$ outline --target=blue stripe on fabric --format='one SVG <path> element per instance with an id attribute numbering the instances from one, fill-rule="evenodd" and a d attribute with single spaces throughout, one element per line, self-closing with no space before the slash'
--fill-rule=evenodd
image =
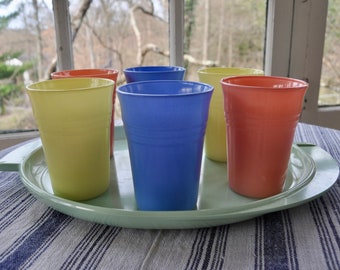
<path id="1" fill-rule="evenodd" d="M 186 269 L 194 269 L 194 270 L 198 269 L 198 265 L 201 258 L 203 252 L 202 247 L 202 242 L 203 244 L 207 234 L 208 229 L 198 229 L 196 235 L 191 252 L 189 258 L 189 259 L 185 268 Z"/>
<path id="2" fill-rule="evenodd" d="M 297 131 L 295 134 L 294 141 L 297 142 L 312 143 L 317 145 L 324 149 L 332 155 L 338 159 L 339 159 L 339 153 L 338 149 L 340 144 L 340 131 L 332 129 L 328 129 L 324 128 L 321 130 L 317 127 L 310 125 L 308 125 L 301 123 L 297 127 Z"/>
<path id="3" fill-rule="evenodd" d="M 327 141 L 325 145 L 325 150 L 333 155 L 333 157 L 339 160 L 339 153 L 340 137 L 340 131 L 330 130 L 329 131 L 327 137 Z"/>
<path id="4" fill-rule="evenodd" d="M 122 228 L 115 227 L 111 227 L 107 226 L 107 230 L 106 233 L 101 235 L 99 241 L 94 242 L 91 246 L 88 253 L 88 256 L 85 256 L 83 262 L 85 267 L 82 268 L 87 269 L 96 269 L 99 263 L 106 253 L 109 248 L 111 244 L 120 232 Z"/>
<path id="5" fill-rule="evenodd" d="M 337 232 L 337 227 L 339 226 L 340 222 L 339 216 L 340 212 L 340 211 L 336 210 L 339 209 L 340 201 L 338 194 L 335 193 L 335 189 L 331 189 L 325 196 L 320 198 L 320 200 L 322 203 L 324 207 L 324 209 L 326 213 L 327 219 L 332 231 L 338 247 L 340 250 L 340 237 L 338 233 Z M 324 199 L 326 198 L 327 196 L 329 199 L 329 205 L 330 203 L 332 209 L 335 209 L 335 211 L 331 211 L 333 212 L 336 219 L 337 223 L 334 223 L 331 217 L 330 212 Z"/>
<path id="6" fill-rule="evenodd" d="M 6 256 L 0 263 L 0 269 L 7 269 L 5 270 L 17 269 L 27 261 L 32 255 L 39 250 L 43 243 L 55 234 L 66 219 L 71 219 L 70 217 L 56 211 L 53 212 L 47 219 L 40 223 L 38 227 L 28 236 L 22 236 L 26 239 L 18 244 L 18 240 L 13 244 L 15 248 L 8 254 Z"/>
<path id="7" fill-rule="evenodd" d="M 36 260 L 44 253 L 51 244 L 70 223 L 71 223 L 72 219 L 73 218 L 69 217 L 60 222 L 60 225 L 57 230 L 55 230 L 54 234 L 47 238 L 45 242 L 40 247 L 25 263 L 22 267 L 24 269 L 25 269 L 33 265 Z"/>
<path id="8" fill-rule="evenodd" d="M 105 226 L 101 232 L 97 234 L 96 233 L 96 238 L 88 244 L 86 250 L 87 251 L 83 250 L 83 255 L 79 262 L 75 265 L 77 269 L 82 269 L 80 268 L 87 269 L 91 269 L 91 265 L 96 261 L 98 253 L 98 249 L 100 250 L 105 247 L 105 246 L 102 241 L 103 239 L 107 238 L 107 237 L 111 231 L 109 226 Z"/>
<path id="9" fill-rule="evenodd" d="M 224 226 L 214 227 L 213 228 L 197 230 L 197 232 L 185 269 L 195 269 L 193 270 L 202 269 L 223 269 L 227 242 L 227 238 L 229 230 L 229 226 L 228 225 Z"/>
<path id="10" fill-rule="evenodd" d="M 332 155 L 335 155 L 335 153 L 339 153 L 338 150 L 340 143 L 340 133 L 339 131 L 327 129 L 327 130 L 328 131 L 310 127 L 312 136 L 314 141 L 316 141 L 316 144 L 328 152 Z"/>
<path id="11" fill-rule="evenodd" d="M 100 228 L 98 224 L 94 224 L 87 234 L 77 246 L 71 254 L 69 255 L 67 260 L 65 261 L 60 269 L 60 270 L 65 269 L 66 269 L 75 265 L 75 263 L 81 253 L 85 252 L 84 251 L 88 246 L 88 244 L 92 242 L 96 234 Z"/>
<path id="12" fill-rule="evenodd" d="M 282 212 L 283 218 L 283 222 L 286 229 L 286 241 L 288 256 L 288 258 L 290 269 L 299 269 L 299 265 L 296 251 L 296 247 L 292 224 L 290 218 L 289 213 L 288 211 L 284 211 Z"/>
<path id="13" fill-rule="evenodd" d="M 220 269 L 221 266 L 217 267 L 217 264 L 222 266 L 223 267 L 225 253 L 221 252 L 223 244 L 224 245 L 226 245 L 226 240 L 225 235 L 226 227 L 230 227 L 228 226 L 219 226 L 221 227 L 217 227 L 211 228 L 211 232 L 209 238 L 207 242 L 206 252 L 202 265 L 202 269 Z"/>
<path id="14" fill-rule="evenodd" d="M 323 254 L 325 258 L 326 263 L 329 269 L 339 269 L 340 263 L 336 253 L 336 249 L 335 245 L 339 248 L 340 240 L 339 242 L 339 237 L 332 221 L 329 217 L 329 212 L 324 201 L 322 197 L 321 198 L 310 203 L 310 209 L 318 232 Z M 337 244 L 334 244 L 332 240 L 333 236 L 336 240 Z M 329 227 L 332 229 L 333 235 L 329 232 L 332 231 L 327 228 Z M 326 222 L 327 219 L 328 225 Z"/>
<path id="15" fill-rule="evenodd" d="M 312 135 L 311 131 L 312 131 L 311 129 L 303 124 L 299 123 L 297 127 L 297 131 L 295 133 L 294 141 L 296 142 L 311 143 L 315 144 L 316 142 Z M 313 139 L 310 139 L 311 138 Z"/>
<path id="16" fill-rule="evenodd" d="M 0 184 L 0 198 L 3 199 L 5 195 L 11 194 L 14 191 L 18 189 L 18 183 L 20 181 L 17 172 L 0 172 L 0 179 L 6 179 L 6 181 L 1 181 Z M 19 188 L 21 187 L 22 190 L 27 190 L 21 185 Z"/>
<path id="17" fill-rule="evenodd" d="M 81 269 L 95 269 L 97 265 L 103 257 L 109 248 L 111 244 L 120 232 L 121 228 L 117 227 L 103 226 L 104 225 L 95 224 L 88 233 L 76 247 L 72 253 L 68 258 L 63 264 L 59 270 L 72 268 Z"/>
<path id="18" fill-rule="evenodd" d="M 202 267 L 204 269 L 208 269 L 209 264 L 211 255 L 212 253 L 212 248 L 213 246 L 216 233 L 216 231 L 217 230 L 214 229 L 210 230 L 210 235 L 208 241 L 206 241 L 207 244 L 206 249 L 205 256 L 203 260 Z"/>
<path id="19" fill-rule="evenodd" d="M 0 218 L 0 232 L 1 232 L 10 225 L 14 222 L 15 222 L 17 218 L 25 212 L 36 200 L 34 197 L 28 194 L 28 195 L 21 199 L 22 200 L 17 200 L 18 203 L 13 205 L 14 204 L 11 205 L 12 209 L 11 209 L 7 212 Z"/>
<path id="20" fill-rule="evenodd" d="M 282 220 L 282 212 L 275 212 L 270 214 L 263 216 L 263 241 L 264 263 L 265 269 L 289 269 L 289 263 L 288 259 L 285 238 L 285 228 L 284 224 Z"/>
<path id="21" fill-rule="evenodd" d="M 24 187 L 18 190 L 17 190 L 13 193 L 4 199 L 0 204 L 0 212 L 4 212 L 2 211 L 9 209 L 7 208 L 13 206 L 13 204 L 20 204 L 18 201 L 19 198 L 24 196 L 28 194 L 27 190 Z M 7 194 L 11 193 L 9 192 L 9 190 Z"/>
<path id="22" fill-rule="evenodd" d="M 44 222 L 47 218 L 48 219 L 52 212 L 52 210 L 51 209 L 47 209 L 41 216 L 39 220 L 38 220 L 29 228 L 20 235 L 1 255 L 0 253 L 0 261 L 4 260 L 4 259 L 12 253 L 17 247 L 19 245 L 20 245 L 27 240 L 26 239 L 38 228 L 39 228 L 40 224 Z"/>
<path id="23" fill-rule="evenodd" d="M 255 257 L 255 263 L 254 268 L 255 270 L 260 269 L 262 269 L 263 261 L 263 217 L 260 217 L 255 219 L 255 251 L 254 249 Z"/>
<path id="24" fill-rule="evenodd" d="M 338 181 L 333 188 L 330 189 L 327 193 L 328 199 L 329 197 L 329 202 L 333 210 L 334 209 L 338 209 L 340 208 L 339 203 L 340 205 L 340 193 L 335 190 L 339 188 L 337 187 L 340 186 L 340 181 L 338 178 Z M 333 213 L 336 218 L 338 224 L 340 224 L 340 211 L 333 211 Z"/>
<path id="25" fill-rule="evenodd" d="M 205 241 L 207 237 L 208 233 L 208 229 L 203 229 L 201 236 L 197 244 L 197 252 L 194 258 L 194 263 L 191 269 L 195 269 L 197 270 L 199 265 L 202 258 L 202 255 L 204 251 L 204 247 Z"/>
<path id="26" fill-rule="evenodd" d="M 197 252 L 194 258 L 194 263 L 191 268 L 192 269 L 197 270 L 199 266 L 202 259 L 202 257 L 204 252 L 205 244 L 209 231 L 208 229 L 203 229 L 201 236 L 201 237 L 198 242 L 197 248 Z"/>
<path id="27" fill-rule="evenodd" d="M 219 232 L 218 233 L 216 239 L 216 244 L 215 248 L 213 252 L 213 257 L 212 262 L 211 269 L 223 269 L 225 253 L 226 249 L 227 241 L 227 237 L 229 230 L 230 225 L 225 225 L 227 226 L 221 226 L 215 229 Z"/>
<path id="28" fill-rule="evenodd" d="M 228 226 L 230 225 L 226 226 L 223 232 L 224 232 L 223 236 L 224 235 L 222 240 L 221 241 L 221 255 L 224 256 L 220 258 L 219 262 L 218 269 L 223 269 L 224 264 L 225 260 L 224 259 L 226 251 L 227 245 L 227 240 L 229 233 L 230 226 Z"/>

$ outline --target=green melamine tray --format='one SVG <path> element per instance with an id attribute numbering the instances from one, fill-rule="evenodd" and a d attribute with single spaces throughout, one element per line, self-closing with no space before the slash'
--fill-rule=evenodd
<path id="1" fill-rule="evenodd" d="M 251 199 L 238 195 L 229 189 L 226 176 L 226 164 L 214 162 L 203 156 L 199 195 L 196 210 L 186 211 L 139 211 L 136 207 L 127 144 L 122 127 L 118 127 L 115 131 L 115 148 L 114 157 L 111 161 L 111 184 L 107 192 L 92 200 L 77 202 L 61 198 L 53 194 L 47 167 L 45 161 L 40 139 L 33 140 L 12 151 L 0 160 L 0 171 L 19 171 L 23 183 L 32 194 L 45 204 L 61 212 L 74 217 L 94 222 L 116 226 L 145 229 L 173 229 L 196 228 L 223 225 L 247 220 L 268 213 L 297 206 L 307 202 L 323 194 L 336 182 L 339 172 L 339 168 L 335 160 L 326 152 L 317 146 L 306 144 L 298 144 L 293 146 L 291 153 L 289 168 L 283 193 L 264 199 Z"/>

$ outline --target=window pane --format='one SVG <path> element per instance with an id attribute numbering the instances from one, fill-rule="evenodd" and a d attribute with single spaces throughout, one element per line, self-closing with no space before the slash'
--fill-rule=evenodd
<path id="1" fill-rule="evenodd" d="M 73 45 L 74 67 L 78 69 L 83 68 L 114 68 L 120 71 L 117 85 L 125 83 L 122 70 L 126 67 L 140 65 L 169 65 L 169 57 L 168 1 L 158 0 L 137 0 L 127 1 L 105 0 L 94 0 L 84 18 Z M 197 71 L 200 67 L 213 65 L 220 66 L 247 67 L 263 69 L 266 0 L 185 0 L 185 34 L 184 43 L 187 72 L 186 80 L 198 80 Z M 24 6 L 21 15 L 12 21 L 9 26 L 0 30 L 0 40 L 2 45 L 0 49 L 0 55 L 9 52 L 21 52 L 15 57 L 9 57 L 10 65 L 20 63 L 19 67 L 27 67 L 27 71 L 15 77 L 14 81 L 1 80 L 1 85 L 6 85 L 12 82 L 18 90 L 13 90 L 10 94 L 2 92 L 1 98 L 4 110 L 0 116 L 0 132 L 6 130 L 35 129 L 36 127 L 25 90 L 25 84 L 49 78 L 49 74 L 55 63 L 55 35 L 53 19 L 52 1 L 21 1 Z M 79 12 L 82 1 L 70 0 L 70 11 L 74 27 L 79 21 Z M 115 119 L 119 121 L 119 104 L 117 104 L 117 113 Z M 37 2 L 37 7 L 31 4 Z"/>
<path id="2" fill-rule="evenodd" d="M 336 105 L 340 105 L 340 39 L 340 27 L 339 29 L 340 21 L 339 13 L 340 11 L 340 0 L 329 0 L 327 23 L 324 52 L 322 72 L 321 83 L 319 98 L 319 106 Z"/>
<path id="3" fill-rule="evenodd" d="M 123 72 L 124 67 L 140 65 L 169 65 L 168 12 L 167 1 L 157 0 L 151 1 L 143 0 L 128 1 L 102 0 L 92 2 L 83 20 L 73 44 L 74 68 L 78 69 L 85 68 L 114 68 L 121 72 L 117 83 L 124 83 Z M 0 114 L 0 132 L 10 130 L 37 129 L 33 118 L 29 100 L 25 92 L 25 84 L 41 80 L 49 79 L 49 75 L 55 63 L 55 35 L 52 6 L 52 1 L 45 1 L 37 0 L 37 8 L 32 7 L 32 1 L 22 1 L 23 7 L 20 16 L 16 18 L 0 32 L 0 42 L 7 45 L 0 48 L 1 53 L 17 51 L 21 53 L 16 57 L 8 57 L 15 66 L 19 60 L 21 65 L 27 62 L 32 64 L 25 73 L 16 77 L 13 83 L 17 90 L 4 94 L 2 100 L 4 109 Z M 70 0 L 70 8 L 72 27 L 79 23 L 80 19 L 82 1 Z M 7 86 L 11 80 L 1 80 L 1 85 Z M 3 14 L 8 13 L 9 9 L 3 8 Z M 117 106 L 118 116 L 114 119 L 119 120 L 119 106 Z M 37 25 L 36 15 L 40 19 Z M 39 50 L 39 36 L 41 41 Z"/>
<path id="4" fill-rule="evenodd" d="M 193 16 L 187 13 L 185 22 L 186 32 L 191 31 L 190 40 L 185 39 L 185 52 L 190 54 L 189 62 L 188 79 L 194 80 L 198 80 L 197 74 L 197 70 L 203 66 L 211 66 L 242 67 L 263 69 L 266 10 L 266 0 L 227 0 L 214 0 L 206 1 L 191 1 L 197 2 Z"/>

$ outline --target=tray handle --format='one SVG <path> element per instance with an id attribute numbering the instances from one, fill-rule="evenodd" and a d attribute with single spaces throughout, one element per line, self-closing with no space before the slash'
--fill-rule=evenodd
<path id="1" fill-rule="evenodd" d="M 20 166 L 26 156 L 36 149 L 42 145 L 41 142 L 40 138 L 38 138 L 29 141 L 21 146 L 18 147 L 13 150 L 0 159 L 0 171 L 19 171 Z"/>

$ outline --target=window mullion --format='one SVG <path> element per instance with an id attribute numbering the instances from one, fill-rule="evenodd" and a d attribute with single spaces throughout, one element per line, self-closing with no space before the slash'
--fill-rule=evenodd
<path id="1" fill-rule="evenodd" d="M 289 72 L 290 63 L 291 43 L 291 33 L 293 18 L 293 0 L 268 0 L 267 5 L 267 17 L 266 34 L 265 57 L 265 71 L 266 75 L 281 76 L 288 76 Z"/>
<path id="2" fill-rule="evenodd" d="M 169 41 L 170 61 L 170 65 L 180 66 L 184 66 L 184 41 L 183 43 L 184 37 L 184 1 L 170 0 L 169 3 Z"/>
<path id="3" fill-rule="evenodd" d="M 311 0 L 303 1 L 299 1 L 295 1 L 294 10 L 294 27 L 292 30 L 292 43 L 290 71 L 289 76 L 303 79 L 309 82 L 310 86 L 305 99 L 305 109 L 303 115 L 303 121 L 320 124 L 318 120 L 318 103 L 322 64 L 325 30 L 326 30 L 327 12 L 327 0 L 321 1 Z"/>
<path id="4" fill-rule="evenodd" d="M 53 5 L 54 17 L 56 36 L 57 60 L 57 66 L 58 70 L 66 70 L 74 68 L 73 53 L 72 42 L 72 37 L 70 17 L 69 10 L 69 0 L 53 0 Z"/>

